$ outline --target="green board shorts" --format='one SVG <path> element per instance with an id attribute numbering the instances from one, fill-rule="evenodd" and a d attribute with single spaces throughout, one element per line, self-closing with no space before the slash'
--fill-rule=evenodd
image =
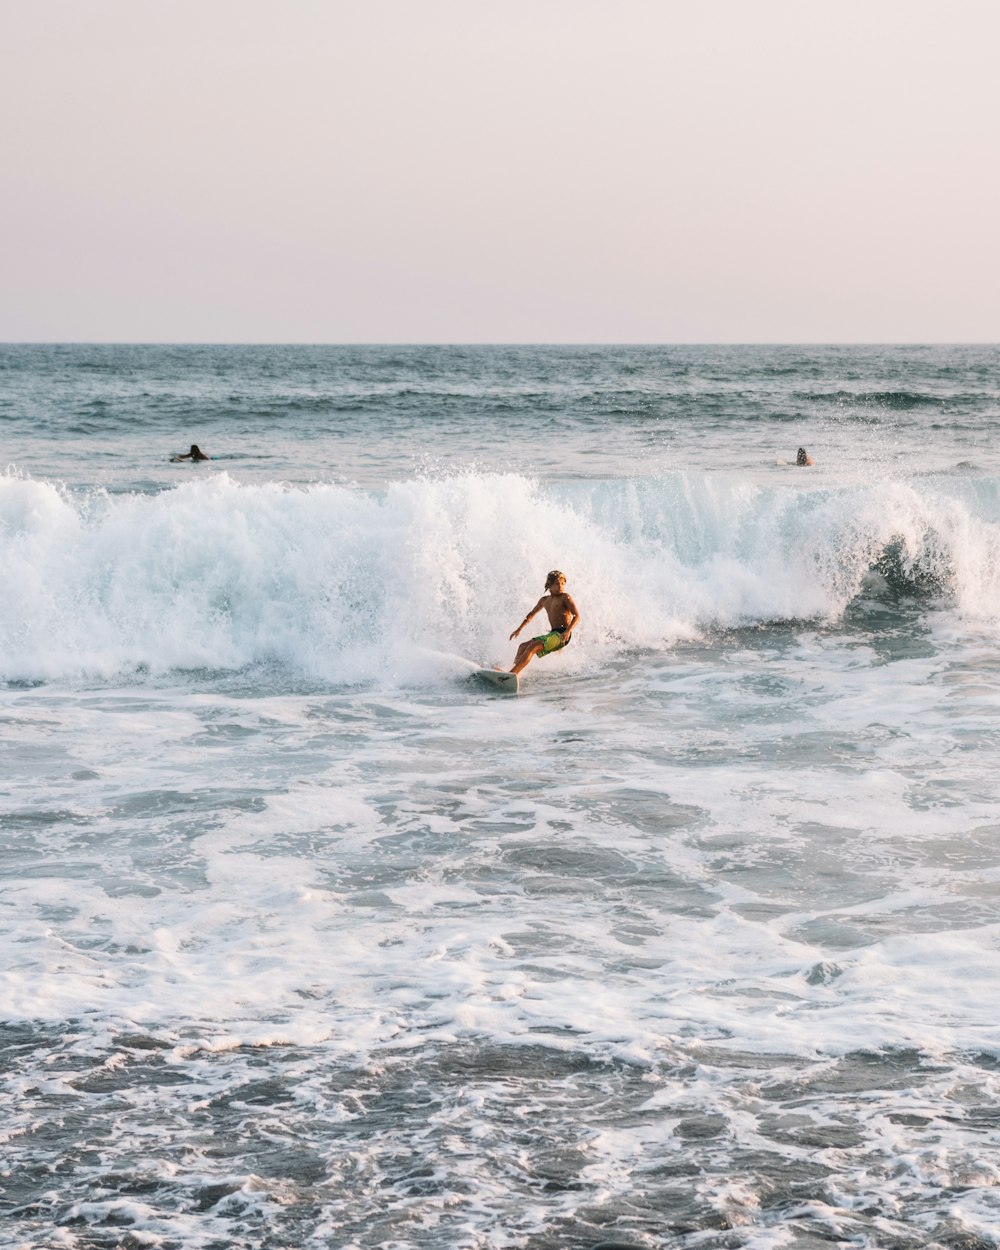
<path id="1" fill-rule="evenodd" d="M 545 656 L 563 648 L 564 646 L 569 645 L 570 639 L 563 639 L 564 630 L 553 630 L 544 635 L 538 636 L 531 641 L 543 643 L 543 647 L 540 656 Z"/>

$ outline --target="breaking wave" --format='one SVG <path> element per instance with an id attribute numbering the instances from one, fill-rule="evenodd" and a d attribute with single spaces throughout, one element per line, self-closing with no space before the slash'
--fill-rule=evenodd
<path id="1" fill-rule="evenodd" d="M 827 489 L 768 488 L 728 475 L 672 474 L 661 478 L 542 486 L 525 477 L 474 475 L 400 483 L 378 493 L 340 486 L 239 485 L 223 473 L 158 495 L 70 494 L 51 484 L 8 474 L 0 482 L 0 678 L 18 680 L 148 669 L 234 669 L 271 659 L 338 683 L 411 680 L 429 649 L 491 662 L 509 655 L 508 633 L 541 593 L 546 570 L 565 568 L 585 622 L 571 661 L 580 664 L 622 649 L 661 648 L 705 630 L 792 619 L 835 621 L 856 597 L 873 589 L 940 599 L 966 617 L 992 623 L 1000 616 L 1000 484 L 989 478 L 918 479 Z"/>

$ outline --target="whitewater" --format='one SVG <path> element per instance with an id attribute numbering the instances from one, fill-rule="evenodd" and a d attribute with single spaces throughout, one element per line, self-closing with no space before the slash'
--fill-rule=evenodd
<path id="1" fill-rule="evenodd" d="M 282 348 L 22 346 L 0 347 L 0 721 L 0 1053 L 8 1080 L 0 1168 L 7 1245 L 22 1247 L 653 1247 L 767 1250 L 825 1245 L 973 1250 L 1000 1245 L 1000 1046 L 998 720 L 1000 713 L 1000 350 L 993 348 Z M 469 664 L 510 664 L 512 632 L 558 566 L 583 616 L 570 649 L 530 664 L 515 700 L 470 685 Z M 204 465 L 169 462 L 195 440 L 214 458 Z M 817 464 L 793 466 L 801 444 Z"/>

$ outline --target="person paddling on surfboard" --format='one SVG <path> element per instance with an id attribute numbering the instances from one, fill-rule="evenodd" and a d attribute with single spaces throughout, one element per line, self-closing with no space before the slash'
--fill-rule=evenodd
<path id="1" fill-rule="evenodd" d="M 565 592 L 566 575 L 558 570 L 553 570 L 548 574 L 545 584 L 546 594 L 540 599 L 510 636 L 511 640 L 515 639 L 536 614 L 544 608 L 549 618 L 550 632 L 520 643 L 510 673 L 519 674 L 536 655 L 543 656 L 562 649 L 570 643 L 573 630 L 581 619 L 575 603 L 570 595 Z"/>
<path id="2" fill-rule="evenodd" d="M 172 462 L 179 462 L 189 460 L 197 462 L 210 460 L 211 458 L 202 452 L 197 444 L 192 444 L 188 453 L 174 455 L 171 459 Z"/>

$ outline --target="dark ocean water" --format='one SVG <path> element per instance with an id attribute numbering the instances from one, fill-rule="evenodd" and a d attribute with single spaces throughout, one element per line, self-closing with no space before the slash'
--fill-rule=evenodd
<path id="1" fill-rule="evenodd" d="M 978 1250 L 1000 1244 L 1000 1027 L 997 1023 L 1000 861 L 1000 349 L 989 347 L 183 347 L 0 346 L 0 683 L 0 1051 L 10 1090 L 0 1167 L 6 1245 L 22 1247 L 444 1247 L 903 1248 Z M 469 663 L 510 663 L 509 633 L 539 596 L 549 568 L 563 568 L 583 618 L 570 649 L 530 665 L 516 701 L 470 687 Z M 169 462 L 194 441 L 213 457 L 207 464 Z M 793 467 L 799 445 L 816 465 Z"/>
<path id="2" fill-rule="evenodd" d="M 241 481 L 354 481 L 371 488 L 433 468 L 517 472 L 545 478 L 619 478 L 672 469 L 725 469 L 739 473 L 786 456 L 807 440 L 828 472 L 866 462 L 878 468 L 952 470 L 963 459 L 996 470 L 996 424 L 1000 417 L 996 347 L 905 348 L 797 347 L 193 347 L 0 345 L 1 412 L 9 458 L 32 472 L 68 471 L 69 482 L 123 484 L 131 467 L 139 482 L 177 483 L 163 467 L 166 449 L 204 442 Z"/>

